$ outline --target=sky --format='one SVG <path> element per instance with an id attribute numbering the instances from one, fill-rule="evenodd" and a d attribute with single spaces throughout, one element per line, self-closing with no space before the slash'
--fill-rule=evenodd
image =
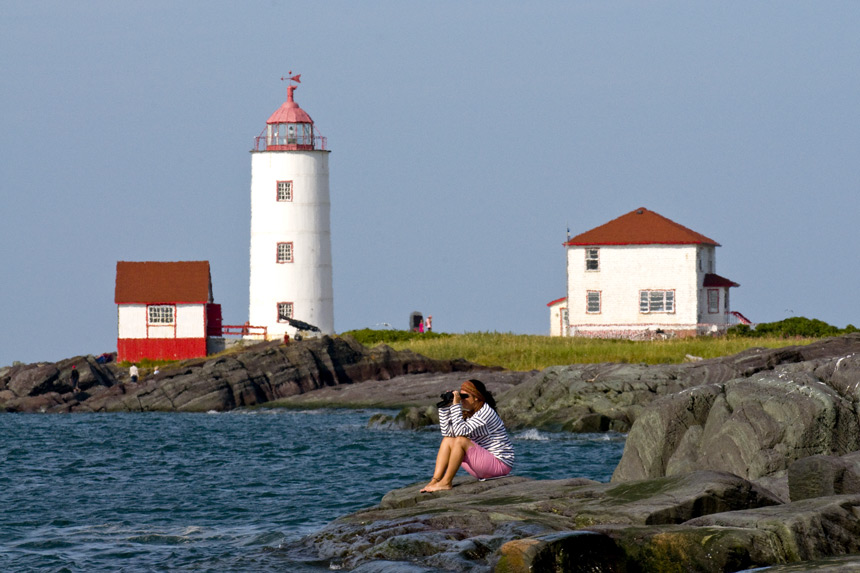
<path id="1" fill-rule="evenodd" d="M 742 285 L 732 291 L 732 307 L 758 323 L 805 315 L 842 327 L 860 324 L 858 234 L 860 171 L 860 2 L 684 1 L 411 2 L 297 1 L 26 1 L 0 6 L 0 319 L 0 366 L 115 351 L 117 331 L 114 279 L 118 260 L 210 260 L 215 302 L 222 304 L 225 324 L 242 324 L 248 317 L 250 217 L 250 150 L 268 118 L 286 98 L 285 74 L 302 74 L 296 100 L 328 139 L 336 332 L 389 324 L 406 329 L 411 311 L 432 315 L 434 330 L 454 333 L 480 331 L 549 334 L 549 302 L 565 295 L 565 239 L 643 206 L 718 241 L 716 272 Z"/>

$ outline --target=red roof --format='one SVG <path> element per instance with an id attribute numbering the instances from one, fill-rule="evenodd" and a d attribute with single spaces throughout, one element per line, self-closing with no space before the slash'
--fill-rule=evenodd
<path id="1" fill-rule="evenodd" d="M 547 306 L 550 307 L 556 304 L 561 302 L 566 301 L 567 297 L 563 297 L 558 299 L 557 299 L 547 303 Z"/>
<path id="2" fill-rule="evenodd" d="M 731 280 L 716 274 L 712 273 L 707 273 L 704 278 L 703 285 L 705 287 L 739 287 L 740 285 Z"/>
<path id="3" fill-rule="evenodd" d="M 282 123 L 308 123 L 313 124 L 313 121 L 307 113 L 299 107 L 297 103 L 293 100 L 293 92 L 297 86 L 288 86 L 288 100 L 282 104 L 280 108 L 273 113 L 267 121 L 267 124 Z"/>
<path id="4" fill-rule="evenodd" d="M 643 208 L 639 208 L 591 230 L 571 238 L 565 245 L 574 246 L 603 245 L 660 244 L 706 244 L 720 246 L 715 241 L 656 213 Z"/>
<path id="5" fill-rule="evenodd" d="M 118 261 L 116 271 L 115 304 L 145 303 L 212 303 L 212 295 L 209 261 L 153 262 L 138 262 Z"/>

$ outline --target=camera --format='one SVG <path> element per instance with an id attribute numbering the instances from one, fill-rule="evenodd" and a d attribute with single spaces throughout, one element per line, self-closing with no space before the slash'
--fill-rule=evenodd
<path id="1" fill-rule="evenodd" d="M 442 399 L 438 404 L 437 402 L 437 407 L 444 407 L 450 405 L 453 401 L 454 395 L 453 391 L 448 391 L 440 395 Z M 468 399 L 469 395 L 460 391 L 460 397 L 463 399 Z"/>
<path id="2" fill-rule="evenodd" d="M 437 402 L 437 407 L 444 407 L 450 405 L 453 401 L 454 395 L 452 391 L 447 391 L 440 395 L 442 400 L 438 403 Z"/>

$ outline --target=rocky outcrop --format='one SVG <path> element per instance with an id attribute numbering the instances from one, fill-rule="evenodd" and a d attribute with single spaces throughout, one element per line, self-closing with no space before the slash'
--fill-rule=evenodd
<path id="1" fill-rule="evenodd" d="M 115 411 L 219 411 L 262 404 L 326 387 L 344 387 L 369 380 L 389 380 L 394 377 L 417 374 L 465 372 L 483 368 L 463 360 L 433 360 L 408 351 L 395 351 L 384 345 L 369 350 L 349 337 L 325 337 L 283 345 L 277 342 L 259 344 L 241 351 L 204 359 L 184 361 L 165 366 L 159 373 L 146 376 L 135 384 L 129 381 L 126 373 L 113 363 L 101 364 L 91 357 L 82 357 L 55 364 L 18 365 L 0 370 L 0 408 L 6 411 L 28 412 Z M 73 392 L 69 376 L 73 363 L 80 373 L 80 392 Z"/>
<path id="2" fill-rule="evenodd" d="M 784 495 L 787 489 L 786 471 L 793 462 L 814 455 L 841 456 L 860 449 L 860 352 L 837 357 L 821 358 L 798 363 L 778 365 L 770 370 L 747 377 L 692 387 L 651 402 L 639 414 L 628 435 L 624 454 L 613 476 L 613 482 L 686 473 L 694 469 L 708 469 L 725 471 L 766 484 Z"/>
<path id="3" fill-rule="evenodd" d="M 766 490 L 737 476 L 722 472 L 700 471 L 677 476 L 615 484 L 603 484 L 581 479 L 534 481 L 515 476 L 481 483 L 470 479 L 455 481 L 454 490 L 429 494 L 419 494 L 420 484 L 388 493 L 379 506 L 341 518 L 303 541 L 304 548 L 334 568 L 351 569 L 372 562 L 412 562 L 427 570 L 520 572 L 535 571 L 728 571 L 825 558 L 860 551 L 860 496 L 838 496 L 785 504 Z"/>
<path id="4" fill-rule="evenodd" d="M 696 387 L 724 383 L 731 380 L 747 378 L 790 364 L 816 363 L 812 368 L 815 376 L 830 376 L 834 384 L 849 392 L 848 387 L 857 383 L 856 373 L 845 365 L 830 375 L 815 369 L 822 362 L 833 358 L 826 367 L 835 368 L 835 362 L 841 358 L 860 353 L 860 333 L 827 339 L 805 346 L 792 346 L 776 349 L 753 348 L 733 356 L 672 365 L 618 364 L 613 363 L 554 366 L 528 377 L 498 399 L 501 414 L 510 428 L 532 427 L 547 430 L 628 432 L 646 406 L 658 398 Z"/>

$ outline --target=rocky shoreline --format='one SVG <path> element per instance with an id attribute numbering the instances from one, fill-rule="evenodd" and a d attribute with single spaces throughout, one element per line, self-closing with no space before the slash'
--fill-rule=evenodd
<path id="1" fill-rule="evenodd" d="M 451 491 L 421 495 L 419 483 L 389 493 L 378 506 L 342 517 L 294 548 L 335 567 L 363 572 L 404 571 L 740 571 L 761 566 L 773 571 L 860 569 L 860 334 L 855 333 L 805 346 L 750 350 L 734 356 L 677 365 L 602 364 L 559 366 L 536 372 L 508 372 L 459 361 L 437 361 L 382 346 L 368 350 L 349 338 L 326 338 L 285 346 L 273 343 L 247 349 L 241 353 L 177 365 L 136 384 L 126 383 L 119 368 L 84 357 L 52 365 L 22 365 L 0 369 L 0 407 L 7 411 L 49 412 L 170 410 L 203 411 L 262 405 L 289 407 L 370 407 L 403 408 L 397 422 L 408 428 L 432 423 L 437 395 L 467 377 L 480 377 L 497 396 L 503 418 L 511 429 L 528 427 L 571 432 L 613 431 L 628 432 L 625 452 L 608 485 L 571 476 L 571 480 L 535 481 L 516 476 L 485 482 L 459 478 Z M 75 394 L 63 380 L 73 362 L 81 373 L 82 392 Z"/>

